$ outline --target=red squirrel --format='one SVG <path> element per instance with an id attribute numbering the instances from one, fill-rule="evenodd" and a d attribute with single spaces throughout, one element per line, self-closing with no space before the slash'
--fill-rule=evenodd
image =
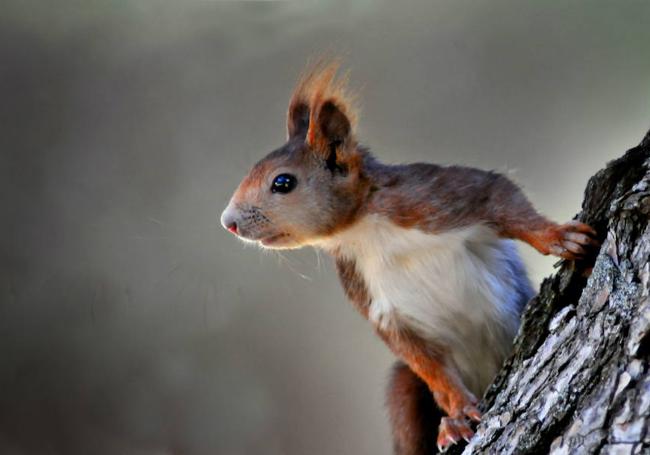
<path id="1" fill-rule="evenodd" d="M 333 256 L 344 291 L 361 314 L 371 322 L 378 335 L 398 358 L 389 386 L 387 402 L 393 430 L 395 453 L 405 455 L 432 453 L 434 439 L 440 451 L 474 435 L 469 420 L 479 421 L 481 416 L 476 404 L 510 352 L 523 307 L 534 294 L 513 239 L 523 240 L 541 252 L 572 260 L 583 258 L 588 248 L 596 243 L 593 228 L 576 221 L 558 225 L 538 213 L 517 185 L 499 173 L 458 166 L 443 166 L 425 163 L 390 165 L 379 162 L 355 137 L 355 112 L 344 78 L 337 78 L 338 63 L 320 62 L 303 74 L 290 100 L 287 118 L 288 142 L 256 163 L 237 188 L 221 218 L 223 226 L 243 240 L 254 242 L 265 248 L 292 249 L 311 246 L 325 250 Z M 435 405 L 443 412 L 436 437 L 434 425 Z"/>

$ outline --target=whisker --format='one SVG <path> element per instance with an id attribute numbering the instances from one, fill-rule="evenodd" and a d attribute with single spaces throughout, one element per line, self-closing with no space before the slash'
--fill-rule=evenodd
<path id="1" fill-rule="evenodd" d="M 300 272 L 294 268 L 291 262 L 288 258 L 278 251 L 276 249 L 276 252 L 279 258 L 283 259 L 286 263 L 287 267 L 293 272 L 300 276 L 302 278 L 308 281 L 313 281 L 313 278 L 310 277 Z"/>
<path id="2" fill-rule="evenodd" d="M 321 273 L 321 260 L 320 251 L 318 248 L 314 248 L 314 249 L 316 256 L 317 261 L 316 265 L 316 269 L 319 274 Z"/>
<path id="3" fill-rule="evenodd" d="M 166 224 L 159 220 L 153 217 L 148 217 L 148 220 L 151 222 L 162 226 L 162 225 Z"/>

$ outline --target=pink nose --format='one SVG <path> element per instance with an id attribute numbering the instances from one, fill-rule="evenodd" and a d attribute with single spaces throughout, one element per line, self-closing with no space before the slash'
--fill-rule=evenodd
<path id="1" fill-rule="evenodd" d="M 221 219 L 221 223 L 225 229 L 234 234 L 239 236 L 238 223 L 237 225 L 238 216 L 238 212 L 230 203 L 229 205 L 222 214 Z"/>

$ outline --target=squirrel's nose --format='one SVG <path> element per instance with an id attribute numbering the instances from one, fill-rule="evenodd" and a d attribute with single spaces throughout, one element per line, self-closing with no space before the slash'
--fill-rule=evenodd
<path id="1" fill-rule="evenodd" d="M 225 229 L 238 236 L 238 228 L 237 224 L 235 211 L 229 205 L 222 214 L 221 219 L 221 223 Z"/>
<path id="2" fill-rule="evenodd" d="M 235 223 L 234 221 L 227 225 L 227 230 L 236 235 L 238 232 L 236 221 Z"/>

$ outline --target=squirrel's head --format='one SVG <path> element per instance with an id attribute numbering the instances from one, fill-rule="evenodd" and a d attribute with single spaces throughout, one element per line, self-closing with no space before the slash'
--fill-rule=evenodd
<path id="1" fill-rule="evenodd" d="M 335 78 L 339 64 L 322 62 L 315 65 L 301 78 L 290 101 L 287 118 L 288 142 L 259 161 L 243 179 L 220 218 L 224 227 L 244 240 L 256 242 L 267 248 L 295 248 L 316 243 L 353 222 L 365 195 L 367 185 L 361 171 L 364 152 L 359 150 L 354 135 L 354 117 L 351 101 L 345 90 L 345 80 Z"/>

